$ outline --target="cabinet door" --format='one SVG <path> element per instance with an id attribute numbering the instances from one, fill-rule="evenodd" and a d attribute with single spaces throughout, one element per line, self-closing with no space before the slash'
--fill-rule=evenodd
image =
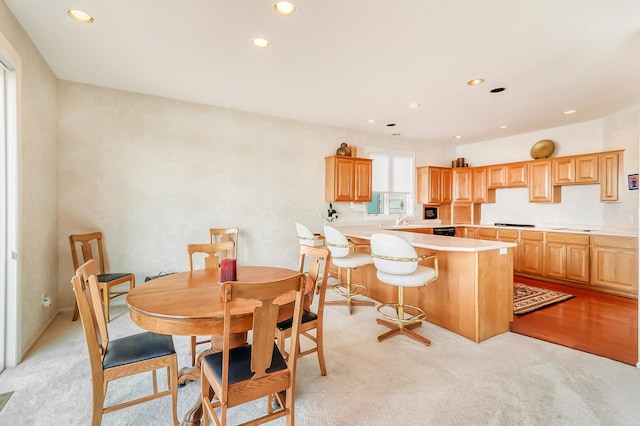
<path id="1" fill-rule="evenodd" d="M 599 169 L 601 201 L 617 201 L 619 197 L 619 152 L 611 152 L 600 154 Z"/>
<path id="2" fill-rule="evenodd" d="M 442 185 L 441 168 L 425 166 L 417 168 L 417 179 L 418 201 L 419 204 L 439 204 L 442 202 L 441 187 Z"/>
<path id="3" fill-rule="evenodd" d="M 560 188 L 552 186 L 552 165 L 551 160 L 540 160 L 532 162 L 529 166 L 529 202 L 555 202 L 559 201 L 560 195 Z"/>
<path id="4" fill-rule="evenodd" d="M 564 279 L 567 277 L 566 264 L 567 266 L 566 251 L 566 244 L 557 242 L 546 242 L 545 258 L 545 274 L 546 276 Z"/>
<path id="5" fill-rule="evenodd" d="M 595 286 L 602 286 L 617 290 L 636 297 L 638 293 L 638 263 L 637 238 L 633 237 L 594 236 L 591 249 L 591 284 Z"/>
<path id="6" fill-rule="evenodd" d="M 487 169 L 484 167 L 480 167 L 476 168 L 472 168 L 472 203 L 483 203 L 496 202 L 491 200 L 490 201 L 487 181 Z"/>
<path id="7" fill-rule="evenodd" d="M 599 167 L 598 155 L 583 155 L 575 158 L 575 183 L 597 183 L 599 178 L 598 171 Z"/>
<path id="8" fill-rule="evenodd" d="M 519 236 L 517 230 L 499 229 L 498 232 L 498 241 L 510 242 L 516 244 L 516 246 L 513 250 L 513 267 L 514 271 L 520 271 L 519 257 Z"/>
<path id="9" fill-rule="evenodd" d="M 566 277 L 568 280 L 588 283 L 589 281 L 590 250 L 588 245 L 582 245 L 566 244 Z"/>
<path id="10" fill-rule="evenodd" d="M 524 162 L 520 163 L 513 163 L 507 165 L 507 187 L 523 187 L 527 186 L 528 180 L 528 163 Z"/>
<path id="11" fill-rule="evenodd" d="M 452 203 L 452 170 L 444 167 L 441 171 L 441 203 Z"/>
<path id="12" fill-rule="evenodd" d="M 575 157 L 564 157 L 552 160 L 553 166 L 553 185 L 571 184 L 575 182 Z"/>
<path id="13" fill-rule="evenodd" d="M 353 201 L 366 202 L 370 202 L 372 199 L 372 160 L 360 159 L 356 158 L 354 161 L 354 180 Z"/>
<path id="14" fill-rule="evenodd" d="M 468 168 L 457 168 L 453 170 L 453 202 L 472 202 L 472 170 Z"/>
<path id="15" fill-rule="evenodd" d="M 544 270 L 544 249 L 543 245 L 544 235 L 542 232 L 532 231 L 521 231 L 520 244 L 519 246 L 520 250 L 520 271 L 536 274 L 543 274 Z"/>
<path id="16" fill-rule="evenodd" d="M 507 185 L 507 172 L 506 165 L 497 165 L 493 166 L 487 166 L 487 176 L 488 180 L 487 183 L 489 189 L 500 188 L 505 188 Z"/>
<path id="17" fill-rule="evenodd" d="M 334 156 L 325 158 L 325 201 L 353 201 L 353 195 L 354 163 L 352 157 L 345 157 Z"/>
<path id="18" fill-rule="evenodd" d="M 464 237 L 470 239 L 478 239 L 478 228 L 475 228 L 465 227 L 465 232 Z"/>

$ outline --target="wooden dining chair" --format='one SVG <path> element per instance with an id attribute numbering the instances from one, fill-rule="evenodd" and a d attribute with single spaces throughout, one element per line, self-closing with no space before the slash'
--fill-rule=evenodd
<path id="1" fill-rule="evenodd" d="M 231 240 L 235 243 L 233 255 L 233 258 L 237 258 L 237 248 L 239 231 L 239 227 L 232 227 L 230 228 L 210 228 L 209 230 L 211 243 L 217 243 Z"/>
<path id="2" fill-rule="evenodd" d="M 104 414 L 166 396 L 172 396 L 172 420 L 174 425 L 178 425 L 177 411 L 178 367 L 172 336 L 146 332 L 111 340 L 109 336 L 106 318 L 101 305 L 101 290 L 95 273 L 97 269 L 96 261 L 92 259 L 80 266 L 71 280 L 87 344 L 91 369 L 92 393 L 92 426 L 100 426 Z M 152 372 L 152 394 L 105 407 L 104 404 L 109 382 L 117 379 L 147 372 Z M 166 369 L 167 377 L 167 390 L 158 391 L 157 370 Z"/>
<path id="3" fill-rule="evenodd" d="M 297 357 L 291 355 L 287 361 L 273 340 L 280 311 L 279 303 L 274 303 L 275 299 L 291 292 L 295 292 L 295 306 L 293 312 L 293 324 L 289 352 L 293 353 L 298 344 L 298 335 L 302 315 L 304 299 L 305 278 L 303 274 L 297 274 L 287 278 L 275 281 L 259 282 L 227 282 L 223 284 L 221 290 L 224 303 L 223 351 L 204 356 L 201 365 L 201 376 L 203 416 L 203 425 L 209 425 L 209 417 L 214 418 L 217 425 L 226 425 L 229 409 L 263 397 L 267 397 L 266 413 L 248 423 L 261 424 L 282 417 L 287 416 L 287 425 L 294 425 L 295 378 Z M 252 315 L 252 342 L 239 347 L 231 348 L 231 337 L 235 332 L 234 323 L 245 318 L 232 318 L 231 308 L 240 298 L 255 303 Z"/>
<path id="4" fill-rule="evenodd" d="M 135 287 L 135 275 L 131 273 L 125 273 L 107 272 L 102 240 L 103 236 L 102 232 L 94 232 L 86 234 L 77 234 L 69 236 L 74 271 L 78 269 L 82 263 L 92 259 L 96 259 L 98 271 L 97 278 L 102 297 L 103 308 L 108 322 L 110 321 L 110 300 L 116 297 L 126 294 Z M 115 289 L 113 287 L 129 282 L 129 290 Z M 77 320 L 79 313 L 77 303 L 74 308 L 73 321 Z M 93 254 L 97 250 L 97 259 Z M 80 259 L 79 252 L 82 254 L 82 260 Z"/>
<path id="5" fill-rule="evenodd" d="M 196 255 L 204 255 L 203 262 L 204 269 L 219 269 L 221 260 L 225 259 L 232 258 L 235 251 L 235 245 L 234 241 L 229 240 L 218 243 L 204 244 L 187 244 L 187 250 L 189 257 L 189 270 L 193 271 L 196 266 L 195 260 Z M 191 336 L 190 346 L 192 366 L 194 366 L 196 361 L 196 350 L 197 346 L 203 344 L 212 342 L 210 337 L 198 340 L 198 336 Z"/>
<path id="6" fill-rule="evenodd" d="M 310 259 L 307 275 L 319 290 L 316 310 L 314 312 L 310 306 L 313 302 L 314 291 L 310 293 L 311 299 L 304 303 L 309 305 L 304 309 L 300 329 L 300 335 L 312 342 L 313 346 L 301 352 L 300 344 L 296 350 L 297 358 L 317 352 L 320 369 L 322 377 L 326 375 L 326 370 L 323 346 L 323 318 L 328 272 L 331 254 L 328 248 L 300 245 L 299 271 L 304 273 L 306 258 Z M 293 320 L 290 318 L 277 324 L 276 337 L 279 350 L 288 358 L 289 354 L 285 349 L 286 339 L 291 337 Z"/>

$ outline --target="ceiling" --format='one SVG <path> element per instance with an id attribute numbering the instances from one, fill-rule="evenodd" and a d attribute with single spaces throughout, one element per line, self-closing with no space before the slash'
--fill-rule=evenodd
<path id="1" fill-rule="evenodd" d="M 430 143 L 465 144 L 605 117 L 640 102 L 640 0 L 493 0 L 489 1 L 379 0 L 296 0 L 297 14 L 287 18 L 274 13 L 272 0 L 108 0 L 4 0 L 59 79 L 367 132 Z M 66 9 L 80 9 L 96 18 L 93 24 L 81 24 L 69 18 Z M 258 36 L 272 40 L 269 49 L 256 49 L 249 41 Z M 467 81 L 477 78 L 486 79 L 483 85 L 469 86 Z M 497 94 L 489 90 L 501 87 L 507 89 Z M 407 107 L 412 101 L 422 105 L 418 108 Z M 578 110 L 574 115 L 563 114 L 568 109 Z"/>

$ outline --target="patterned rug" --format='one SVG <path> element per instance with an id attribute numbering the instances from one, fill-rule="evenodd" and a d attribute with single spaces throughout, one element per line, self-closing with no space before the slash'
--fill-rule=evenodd
<path id="1" fill-rule="evenodd" d="M 574 297 L 573 295 L 557 291 L 534 287 L 519 283 L 514 283 L 514 292 L 513 296 L 514 314 L 524 314 L 552 304 L 568 300 Z"/>

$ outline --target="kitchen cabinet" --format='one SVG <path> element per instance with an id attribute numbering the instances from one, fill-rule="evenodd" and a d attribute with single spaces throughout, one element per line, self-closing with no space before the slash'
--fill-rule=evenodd
<path id="1" fill-rule="evenodd" d="M 526 187 L 528 182 L 528 162 L 520 162 L 518 163 L 512 163 L 497 165 L 487 166 L 488 185 L 488 189 L 503 188 Z"/>
<path id="2" fill-rule="evenodd" d="M 589 283 L 590 279 L 589 275 L 590 269 L 590 238 L 588 235 L 546 232 L 544 272 L 545 276 L 577 282 Z"/>
<path id="3" fill-rule="evenodd" d="M 620 151 L 601 153 L 599 159 L 599 170 L 600 192 L 600 197 L 601 201 L 618 201 L 619 197 L 619 174 L 620 158 L 621 154 Z"/>
<path id="4" fill-rule="evenodd" d="M 471 168 L 452 168 L 453 178 L 452 188 L 453 192 L 453 202 L 467 202 L 471 203 L 473 200 L 473 190 L 472 181 L 473 177 Z"/>
<path id="5" fill-rule="evenodd" d="M 478 231 L 478 239 L 485 240 L 496 241 L 497 239 L 497 229 L 495 228 L 479 228 Z"/>
<path id="6" fill-rule="evenodd" d="M 513 251 L 513 267 L 514 271 L 520 271 L 519 258 L 519 250 L 518 248 L 520 244 L 519 235 L 519 231 L 514 229 L 498 229 L 497 237 L 497 241 L 510 242 L 516 244 L 517 246 Z"/>
<path id="7" fill-rule="evenodd" d="M 419 204 L 438 204 L 451 203 L 452 199 L 452 170 L 449 168 L 427 166 L 417 168 L 417 200 Z"/>
<path id="8" fill-rule="evenodd" d="M 616 293 L 637 297 L 638 293 L 638 241 L 636 237 L 598 236 L 592 236 L 591 253 L 591 284 L 595 287 L 601 287 L 607 290 L 611 290 Z"/>
<path id="9" fill-rule="evenodd" d="M 464 238 L 473 239 L 478 239 L 478 228 L 472 227 L 465 227 L 464 230 Z"/>
<path id="10" fill-rule="evenodd" d="M 495 203 L 495 191 L 489 191 L 488 187 L 487 174 L 487 167 L 476 167 L 471 169 L 472 177 L 472 202 L 477 204 L 484 203 Z"/>
<path id="11" fill-rule="evenodd" d="M 553 186 L 552 181 L 552 160 L 538 160 L 530 162 L 528 169 L 529 171 L 528 187 L 529 191 L 529 201 L 538 203 L 545 202 L 549 202 L 551 203 L 560 201 L 561 188 L 557 186 Z"/>
<path id="12" fill-rule="evenodd" d="M 599 182 L 598 166 L 599 162 L 599 156 L 595 154 L 583 155 L 557 158 L 552 160 L 553 168 L 553 185 L 588 184 L 594 184 Z"/>
<path id="13" fill-rule="evenodd" d="M 540 275 L 542 275 L 544 271 L 544 233 L 536 231 L 526 231 L 524 230 L 520 232 L 520 240 L 519 251 L 520 271 Z"/>
<path id="14" fill-rule="evenodd" d="M 372 198 L 372 160 L 370 159 L 342 156 L 331 156 L 325 158 L 325 201 L 331 202 L 344 201 L 370 202 Z"/>

